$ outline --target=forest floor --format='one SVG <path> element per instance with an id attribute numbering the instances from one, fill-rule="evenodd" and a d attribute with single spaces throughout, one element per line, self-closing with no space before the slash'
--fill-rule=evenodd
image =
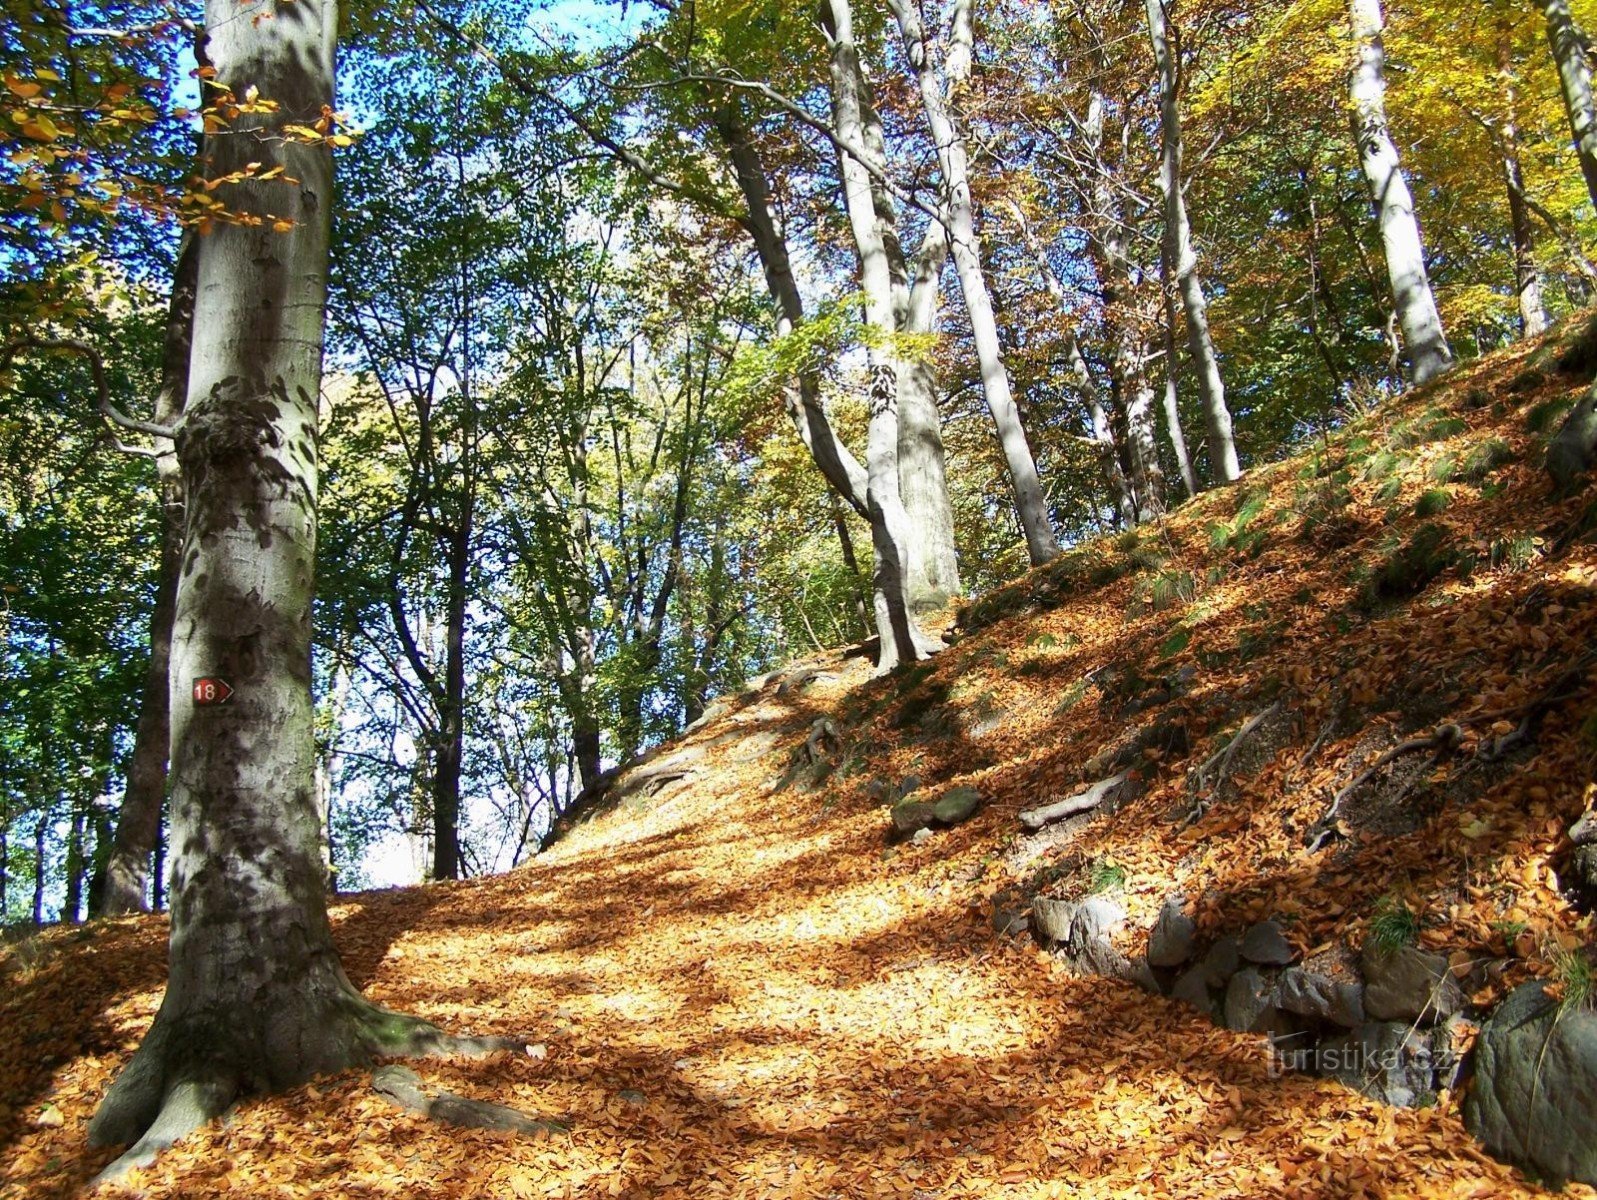
<path id="1" fill-rule="evenodd" d="M 1388 1109 L 1328 1080 L 1274 1073 L 1261 1036 L 1223 1031 L 1189 1009 L 1115 980 L 1077 977 L 1029 938 L 995 932 L 994 908 L 1110 880 L 1130 916 L 1120 939 L 1131 956 L 1168 895 L 1187 896 L 1205 937 L 1274 915 L 1305 957 L 1355 947 L 1384 905 L 1414 912 L 1420 943 L 1450 954 L 1478 1006 L 1591 941 L 1591 922 L 1558 888 L 1570 824 L 1586 806 L 1593 746 L 1588 649 L 1597 644 L 1597 549 L 1588 538 L 1591 493 L 1559 501 L 1540 472 L 1541 443 L 1592 372 L 1553 343 L 1499 353 L 1180 510 L 1160 528 L 1088 546 L 973 606 L 956 643 L 930 665 L 876 681 L 860 657 L 816 655 L 817 680 L 746 690 L 672 748 L 696 755 L 691 775 L 575 826 L 549 852 L 506 876 L 341 897 L 333 911 L 348 973 L 373 999 L 463 1032 L 526 1036 L 532 1054 L 413 1065 L 430 1087 L 511 1105 L 569 1130 L 537 1138 L 448 1128 L 389 1106 L 357 1072 L 242 1105 L 227 1122 L 190 1137 L 132 1180 L 149 1196 L 588 1197 L 1511 1196 L 1541 1193 L 1466 1135 L 1454 1094 L 1419 1109 Z M 44 932 L 0 958 L 0 1197 L 75 1195 L 112 1155 L 85 1148 L 88 1116 L 156 1010 L 164 975 L 164 921 L 147 917 Z M 1017 812 L 1091 783 L 1148 722 L 1183 731 L 1133 751 L 1141 794 L 1117 812 L 1039 839 L 1019 837 Z M 883 791 L 913 773 L 924 797 L 969 784 L 986 802 L 974 819 L 918 842 L 890 843 Z M 1329 798 L 1385 751 L 1446 721 L 1460 726 L 1448 749 L 1376 778 L 1325 821 Z M 1225 763 L 1221 782 L 1194 787 L 1194 774 L 1248 718 L 1274 705 L 1286 716 L 1260 750 Z M 818 770 L 800 756 L 818 718 L 839 733 Z"/>

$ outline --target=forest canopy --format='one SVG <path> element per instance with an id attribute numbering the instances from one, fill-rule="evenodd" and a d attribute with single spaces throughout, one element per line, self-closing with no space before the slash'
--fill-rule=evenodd
<path id="1" fill-rule="evenodd" d="M 1585 34 L 1597 13 L 1586 1 L 1211 3 L 827 3 L 818 11 L 769 1 L 348 6 L 325 22 L 337 85 L 325 103 L 291 94 L 295 78 L 233 86 L 214 41 L 219 14 L 234 9 L 256 33 L 305 6 L 59 3 L 8 5 L 0 118 L 0 306 L 5 322 L 0 500 L 5 685 L 0 690 L 0 900 L 7 921 L 66 920 L 165 902 L 167 699 L 191 686 L 168 669 L 188 487 L 179 454 L 193 343 L 207 317 L 205 256 L 234 230 L 290 242 L 327 217 L 325 319 L 315 427 L 312 788 L 328 875 L 337 887 L 501 871 L 535 852 L 560 815 L 612 768 L 696 721 L 716 695 L 807 649 L 873 638 L 884 669 L 937 651 L 928 617 L 1094 535 L 1135 525 L 1333 429 L 1410 383 L 1543 328 L 1592 298 L 1597 170 Z M 300 216 L 308 167 L 335 172 L 330 210 Z"/>

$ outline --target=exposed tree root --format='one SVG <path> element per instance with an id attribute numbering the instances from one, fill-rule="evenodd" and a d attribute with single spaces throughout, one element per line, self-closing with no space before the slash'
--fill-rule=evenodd
<path id="1" fill-rule="evenodd" d="M 1414 753 L 1431 752 L 1433 762 L 1458 746 L 1462 738 L 1462 729 L 1455 723 L 1446 723 L 1436 727 L 1430 735 L 1405 740 L 1384 753 L 1373 763 L 1335 794 L 1326 810 L 1309 830 L 1308 852 L 1317 852 L 1336 832 L 1336 822 L 1342 804 L 1380 771 L 1396 759 Z"/>
<path id="2" fill-rule="evenodd" d="M 468 1128 L 481 1128 L 543 1136 L 566 1131 L 566 1127 L 558 1122 L 534 1118 L 508 1106 L 461 1097 L 445 1092 L 430 1097 L 422 1090 L 420 1077 L 411 1069 L 391 1063 L 373 1071 L 373 1089 L 398 1106 L 442 1123 Z"/>
<path id="3" fill-rule="evenodd" d="M 272 1028 L 274 1013 L 261 1022 L 240 1022 L 256 1028 L 226 1027 L 192 1018 L 163 1021 L 164 1010 L 129 1064 L 111 1087 L 89 1126 L 89 1143 L 95 1146 L 132 1145 L 97 1176 L 95 1183 L 119 1181 L 135 1168 L 147 1166 L 181 1137 L 218 1118 L 245 1096 L 290 1088 L 320 1075 L 390 1057 L 480 1056 L 504 1050 L 524 1051 L 527 1043 L 520 1039 L 454 1036 L 421 1019 L 391 1012 L 367 1002 L 350 988 L 335 1005 L 323 1005 L 322 1020 L 306 1017 L 306 1007 L 297 1010 L 297 1027 L 287 1038 L 300 1051 L 293 1063 L 278 1060 L 252 1035 L 265 1023 L 272 1044 L 281 1045 L 285 1029 Z"/>
<path id="4" fill-rule="evenodd" d="M 1226 744 L 1193 772 L 1191 786 L 1196 799 L 1181 823 L 1182 828 L 1195 824 L 1206 815 L 1213 802 L 1215 790 L 1226 777 L 1240 748 L 1266 721 L 1281 709 L 1281 701 L 1277 701 L 1250 718 Z"/>

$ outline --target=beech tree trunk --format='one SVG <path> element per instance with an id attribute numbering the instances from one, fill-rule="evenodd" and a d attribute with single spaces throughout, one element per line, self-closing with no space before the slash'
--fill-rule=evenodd
<path id="1" fill-rule="evenodd" d="M 1587 48 L 1586 36 L 1573 17 L 1569 0 L 1542 0 L 1550 50 L 1559 74 L 1562 94 L 1570 126 L 1575 151 L 1593 204 L 1597 206 L 1597 104 L 1593 97 L 1592 74 Z"/>
<path id="2" fill-rule="evenodd" d="M 183 481 L 176 450 L 170 439 L 157 439 L 156 469 L 161 513 L 157 583 L 150 623 L 149 654 L 126 786 L 95 909 L 98 914 L 111 916 L 148 909 L 151 861 L 166 791 L 169 738 L 168 702 L 172 626 L 183 537 L 184 507 Z M 186 399 L 200 240 L 191 234 L 184 237 L 175 266 L 164 337 L 161 386 L 154 403 L 152 421 L 170 427 L 181 415 Z"/>
<path id="3" fill-rule="evenodd" d="M 934 375 L 929 363 L 913 363 L 900 373 L 900 483 L 910 524 L 905 586 L 912 611 L 923 612 L 938 608 L 960 589 Z M 716 130 L 727 149 L 745 206 L 745 227 L 754 242 L 777 314 L 777 336 L 787 336 L 804 321 L 803 304 L 792 270 L 786 241 L 772 212 L 767 174 L 758 150 L 737 110 L 723 107 L 716 116 Z M 789 415 L 800 437 L 835 492 L 862 517 L 870 520 L 867 473 L 836 434 L 824 410 L 819 379 L 815 371 L 803 371 L 785 396 Z M 930 274 L 930 301 L 906 298 L 906 320 L 922 322 L 921 332 L 929 331 L 935 319 L 936 273 L 944 259 L 933 244 L 930 255 L 924 254 L 915 285 L 918 294 Z"/>
<path id="4" fill-rule="evenodd" d="M 961 590 L 939 409 L 936 372 L 930 360 L 919 358 L 902 362 L 898 376 L 898 477 L 908 524 L 909 547 L 906 584 L 912 611 L 917 617 L 941 608 Z M 936 332 L 940 279 L 947 256 L 947 234 L 940 223 L 931 224 L 915 262 L 900 323 L 906 332 L 926 334 Z"/>
<path id="5" fill-rule="evenodd" d="M 881 163 L 879 131 L 854 37 L 850 0 L 827 0 L 825 25 L 831 42 L 829 67 L 835 128 L 852 153 L 839 153 L 845 207 L 858 252 L 867 323 L 889 339 L 900 330 L 895 301 L 894 268 L 903 262 L 889 253 L 889 244 L 898 245 L 891 213 L 882 209 L 865 160 Z M 898 394 L 901 359 L 891 352 L 873 348 L 866 461 L 869 516 L 873 542 L 873 605 L 880 644 L 877 670 L 883 674 L 904 662 L 929 657 L 938 647 L 920 631 L 915 621 L 907 585 L 908 523 L 900 492 L 898 461 Z"/>
<path id="6" fill-rule="evenodd" d="M 1049 561 L 1060 553 L 1044 493 L 1004 362 L 993 302 L 981 263 L 970 183 L 969 161 L 964 132 L 956 124 L 952 102 L 957 89 L 968 79 L 971 57 L 971 0 L 954 0 L 951 38 L 944 69 L 945 82 L 940 82 L 917 0 L 888 0 L 898 24 L 908 61 L 915 75 L 942 177 L 943 207 L 955 267 L 970 320 L 984 395 L 995 425 L 1008 470 L 1016 508 L 1033 566 Z"/>
<path id="7" fill-rule="evenodd" d="M 1189 497 L 1196 495 L 1199 489 L 1197 476 L 1192 463 L 1181 421 L 1179 405 L 1178 362 L 1176 325 L 1180 318 L 1177 311 L 1176 291 L 1172 276 L 1169 240 L 1161 249 L 1161 289 L 1163 293 L 1163 327 L 1166 371 L 1163 401 L 1167 433 L 1184 489 Z"/>
<path id="8" fill-rule="evenodd" d="M 208 53 L 220 83 L 241 96 L 252 87 L 281 106 L 276 113 L 246 115 L 210 144 L 209 175 L 226 176 L 252 161 L 283 168 L 290 181 L 229 183 L 215 189 L 230 209 L 262 218 L 260 225 L 222 223 L 208 236 L 199 269 L 188 399 L 178 450 L 188 501 L 174 626 L 171 701 L 172 908 L 168 987 L 152 1028 L 101 1104 L 88 1133 L 96 1146 L 139 1141 L 106 1171 L 113 1178 L 225 1109 L 241 1092 L 284 1087 L 391 1052 L 414 1050 L 441 1040 L 433 1027 L 386 1012 L 360 998 L 340 966 L 327 919 L 315 804 L 310 645 L 317 492 L 316 442 L 332 182 L 330 151 L 286 141 L 281 126 L 315 123 L 332 100 L 336 6 L 329 0 L 304 0 L 277 8 L 268 21 L 242 0 L 207 0 Z M 228 680 L 235 692 L 225 705 L 196 706 L 190 681 L 212 675 Z M 273 230 L 276 219 L 293 222 L 287 233 Z"/>
<path id="9" fill-rule="evenodd" d="M 1384 24 L 1380 0 L 1350 0 L 1351 26 L 1356 48 L 1350 83 L 1353 132 L 1381 231 L 1395 311 L 1409 358 L 1409 376 L 1418 385 L 1450 369 L 1454 361 L 1444 333 L 1427 272 L 1423 244 L 1411 193 L 1400 165 L 1397 149 L 1390 135 L 1385 108 L 1384 50 L 1382 40 Z"/>
<path id="10" fill-rule="evenodd" d="M 1211 470 L 1217 482 L 1232 483 L 1241 476 L 1224 386 L 1210 331 L 1205 293 L 1198 269 L 1182 185 L 1183 142 L 1179 108 L 1179 65 L 1171 46 L 1166 0 L 1145 0 L 1152 46 L 1160 81 L 1161 141 L 1161 187 L 1164 203 L 1164 255 L 1174 275 L 1185 320 L 1188 345 L 1204 417 Z M 1195 480 L 1189 466 L 1182 471 L 1190 493 L 1195 490 Z M 1174 359 L 1167 363 L 1168 378 L 1175 379 Z M 1179 417 L 1171 428 L 1174 439 L 1179 428 Z M 1177 457 L 1186 457 L 1184 443 Z"/>
<path id="11" fill-rule="evenodd" d="M 1498 130 L 1497 142 L 1501 157 L 1510 213 L 1515 265 L 1515 285 L 1522 336 L 1538 336 L 1547 330 L 1549 322 L 1543 299 L 1540 272 L 1536 263 L 1534 232 L 1527 200 L 1518 133 L 1515 77 L 1512 50 L 1512 24 L 1506 16 L 1500 17 L 1497 56 L 1498 75 L 1504 90 L 1504 117 Z"/>

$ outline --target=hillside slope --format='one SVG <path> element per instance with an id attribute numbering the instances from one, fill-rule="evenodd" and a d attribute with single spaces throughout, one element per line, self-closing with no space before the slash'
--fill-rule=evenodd
<path id="1" fill-rule="evenodd" d="M 355 1073 L 251 1104 L 175 1149 L 136 1181 L 148 1195 L 531 1196 L 1509 1196 L 1539 1193 L 1464 1132 L 1458 1096 L 1444 1090 L 1420 1108 L 1390 1108 L 1329 1080 L 1278 1072 L 1259 1032 L 1228 1032 L 1187 1007 L 1048 952 L 1027 932 L 1052 898 L 1110 897 L 1125 919 L 1107 933 L 1116 962 L 1136 963 L 1166 901 L 1182 900 L 1202 944 L 1273 918 L 1298 962 L 1345 963 L 1373 934 L 1445 953 L 1475 1013 L 1538 974 L 1579 987 L 1570 951 L 1591 942 L 1590 922 L 1568 895 L 1571 824 L 1585 809 L 1595 737 L 1589 720 L 1597 577 L 1586 496 L 1554 498 L 1539 468 L 1539 443 L 1591 373 L 1580 340 L 1498 354 L 1184 508 L 1159 528 L 1085 547 L 971 607 L 951 648 L 930 664 L 877 680 L 861 658 L 822 654 L 724 702 L 629 786 L 624 772 L 610 812 L 574 826 L 547 854 L 508 876 L 343 898 L 334 913 L 351 978 L 377 1000 L 464 1031 L 528 1036 L 531 1056 L 415 1066 L 429 1085 L 507 1103 L 570 1128 L 541 1140 L 450 1129 L 391 1108 Z M 111 1156 L 84 1149 L 86 1119 L 159 1003 L 164 923 L 142 918 L 47 933 L 6 952 L 0 991 L 0 1196 L 70 1196 Z M 957 827 L 890 839 L 892 800 L 934 798 L 973 787 L 982 807 Z M 1017 814 L 1125 771 L 1128 785 L 1102 810 L 1023 836 Z M 1473 1023 L 1448 1031 L 1465 1049 Z"/>

